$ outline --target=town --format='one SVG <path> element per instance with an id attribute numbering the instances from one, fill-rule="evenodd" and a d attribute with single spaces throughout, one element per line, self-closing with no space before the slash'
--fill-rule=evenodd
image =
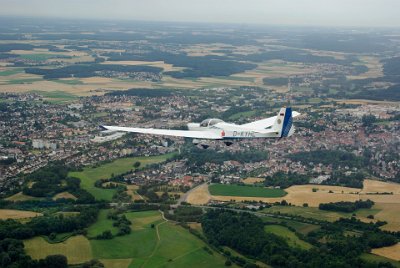
<path id="1" fill-rule="evenodd" d="M 98 126 L 107 123 L 116 125 L 169 128 L 179 128 L 190 122 L 200 121 L 207 116 L 207 106 L 217 113 L 229 115 L 240 103 L 244 103 L 249 111 L 254 111 L 253 118 L 237 118 L 242 122 L 261 118 L 267 113 L 272 114 L 284 103 L 280 102 L 270 105 L 271 101 L 282 99 L 280 95 L 272 96 L 256 89 L 211 88 L 202 91 L 202 98 L 187 96 L 178 93 L 167 97 L 114 96 L 110 95 L 80 98 L 77 102 L 61 105 L 45 101 L 41 95 L 26 93 L 22 94 L 4 93 L 0 95 L 5 102 L 1 103 L 1 151 L 1 189 L 10 189 L 11 184 L 17 187 L 23 183 L 22 174 L 28 174 L 54 161 L 63 160 L 65 164 L 77 167 L 93 165 L 99 162 L 108 161 L 126 156 L 144 156 L 157 155 L 180 151 L 187 141 L 180 138 L 169 138 L 117 133 L 102 133 Z M 297 131 L 293 137 L 277 141 L 265 140 L 256 140 L 237 142 L 228 148 L 218 141 L 211 142 L 208 150 L 227 151 L 235 153 L 245 150 L 254 150 L 266 152 L 269 156 L 261 161 L 247 163 L 235 161 L 225 161 L 222 165 L 210 162 L 196 168 L 196 172 L 192 172 L 193 164 L 186 157 L 173 160 L 157 169 L 147 169 L 125 175 L 125 179 L 130 183 L 154 183 L 161 182 L 176 185 L 192 186 L 220 175 L 219 180 L 224 183 L 238 182 L 250 174 L 261 177 L 273 176 L 277 172 L 304 174 L 309 175 L 309 182 L 322 183 L 331 176 L 334 169 L 332 164 L 320 163 L 306 163 L 290 159 L 289 155 L 316 150 L 344 150 L 366 159 L 370 174 L 364 176 L 374 176 L 379 179 L 394 180 L 398 174 L 400 163 L 397 155 L 400 137 L 396 134 L 400 126 L 398 119 L 399 104 L 375 105 L 371 104 L 363 105 L 346 104 L 332 101 L 322 101 L 308 105 L 299 105 L 299 111 L 303 114 L 295 123 Z M 248 94 L 228 102 L 222 102 L 218 96 L 244 90 Z M 337 168 L 344 171 L 347 175 L 358 172 L 358 168 L 344 165 Z M 376 120 L 372 123 L 365 122 L 369 115 Z M 265 106 L 260 108 L 260 103 L 264 100 Z"/>

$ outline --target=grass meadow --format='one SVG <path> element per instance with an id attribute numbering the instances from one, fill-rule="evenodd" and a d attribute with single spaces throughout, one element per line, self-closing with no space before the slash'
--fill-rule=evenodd
<path id="1" fill-rule="evenodd" d="M 113 174 L 118 175 L 129 171 L 134 169 L 133 164 L 138 161 L 141 163 L 140 168 L 144 167 L 151 164 L 164 162 L 169 158 L 173 156 L 173 152 L 169 154 L 161 155 L 157 156 L 141 157 L 133 157 L 121 158 L 109 163 L 104 164 L 98 167 L 86 167 L 83 171 L 75 172 L 70 172 L 68 176 L 73 177 L 79 178 L 81 181 L 81 188 L 85 189 L 90 193 L 98 200 L 102 200 L 111 201 L 112 197 L 116 191 L 116 189 L 104 189 L 95 187 L 94 184 L 97 180 L 110 178 Z"/>
<path id="2" fill-rule="evenodd" d="M 267 225 L 263 228 L 266 232 L 273 233 L 284 238 L 287 241 L 289 245 L 293 247 L 297 247 L 306 250 L 312 248 L 312 245 L 302 240 L 293 232 L 286 227 L 285 226 L 277 225 Z"/>

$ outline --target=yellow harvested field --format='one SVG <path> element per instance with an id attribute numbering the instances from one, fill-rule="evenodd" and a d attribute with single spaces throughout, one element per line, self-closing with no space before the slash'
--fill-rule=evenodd
<path id="1" fill-rule="evenodd" d="M 377 220 L 386 221 L 388 222 L 389 223 L 381 227 L 381 229 L 389 231 L 400 231 L 400 204 L 396 203 L 378 203 L 373 207 L 381 210 L 373 217 Z"/>
<path id="2" fill-rule="evenodd" d="M 338 102 L 336 103 L 351 104 L 357 104 L 355 105 L 362 104 L 360 105 L 369 104 L 389 104 L 396 105 L 400 104 L 398 102 L 382 101 L 371 100 L 361 99 L 353 99 L 349 100 L 343 99 L 327 99 L 331 101 L 332 100 Z"/>
<path id="3" fill-rule="evenodd" d="M 400 184 L 388 182 L 384 182 L 380 181 L 367 179 L 368 180 L 364 180 L 364 186 L 361 192 L 365 194 L 370 193 L 387 193 L 400 194 Z"/>
<path id="4" fill-rule="evenodd" d="M 232 77 L 239 77 L 254 78 L 254 84 L 247 82 L 247 84 L 251 85 L 255 85 L 265 87 L 263 83 L 263 78 L 270 78 L 287 77 L 293 75 L 305 74 L 315 72 L 315 67 L 304 66 L 303 64 L 297 63 L 288 63 L 278 60 L 273 60 L 260 63 L 257 68 L 240 73 L 232 75 Z M 280 92 L 287 92 L 287 86 L 271 86 L 273 85 L 267 87 Z"/>
<path id="5" fill-rule="evenodd" d="M 379 58 L 378 57 L 370 56 L 360 56 L 359 58 L 363 65 L 365 65 L 368 69 L 368 71 L 359 75 L 355 76 L 347 76 L 348 79 L 354 79 L 352 80 L 359 79 L 364 79 L 382 77 L 383 75 L 383 66 Z"/>
<path id="6" fill-rule="evenodd" d="M 262 178 L 258 178 L 250 177 L 245 179 L 244 178 L 243 183 L 248 184 L 253 184 L 257 183 L 262 182 L 266 179 Z"/>
<path id="7" fill-rule="evenodd" d="M 220 50 L 227 46 L 226 44 L 212 43 L 210 44 L 200 44 L 192 45 L 186 48 L 182 49 L 182 51 L 186 52 L 188 56 L 200 56 L 213 55 L 222 56 L 226 54 L 219 52 L 215 52 L 215 50 Z"/>
<path id="8" fill-rule="evenodd" d="M 196 205 L 200 205 L 208 203 L 211 199 L 210 192 L 209 194 L 208 188 L 208 184 L 203 184 L 203 185 L 198 187 L 189 194 L 186 200 L 188 203 Z"/>
<path id="9" fill-rule="evenodd" d="M 46 53 L 44 54 L 53 55 L 65 55 L 73 57 L 79 57 L 88 55 L 88 54 L 82 51 L 75 51 L 57 52 L 50 51 L 47 49 L 34 49 L 32 50 L 11 50 L 10 53 L 15 54 L 22 55 L 41 54 Z"/>
<path id="10" fill-rule="evenodd" d="M 349 201 L 353 202 L 360 199 L 365 200 L 369 199 L 379 204 L 396 204 L 400 207 L 400 199 L 399 184 L 382 182 L 370 180 L 365 180 L 365 189 L 361 189 L 337 186 L 317 185 L 300 185 L 292 186 L 284 190 L 288 193 L 286 196 L 278 198 L 266 198 L 226 196 L 212 196 L 212 200 L 227 201 L 233 200 L 242 201 L 261 200 L 265 202 L 279 202 L 284 200 L 295 205 L 300 206 L 305 203 L 307 203 L 312 207 L 318 207 L 320 203 L 325 203 L 343 201 Z M 395 194 L 365 194 L 372 192 L 379 192 L 381 193 L 386 192 L 390 188 Z M 377 190 L 372 191 L 374 186 L 377 186 Z M 317 189 L 317 191 L 313 193 L 313 188 Z"/>
<path id="11" fill-rule="evenodd" d="M 371 252 L 374 254 L 381 256 L 398 261 L 400 261 L 400 243 L 396 243 L 398 244 L 388 247 L 386 247 L 374 249 L 373 248 Z"/>
<path id="12" fill-rule="evenodd" d="M 219 86 L 227 85 L 236 86 L 254 86 L 258 85 L 256 83 L 244 80 L 245 81 L 241 80 L 232 79 L 228 78 L 230 77 L 222 78 L 202 77 L 198 79 L 199 82 L 204 83 L 210 86 L 214 86 L 212 85 Z"/>
<path id="13" fill-rule="evenodd" d="M 100 262 L 103 263 L 105 268 L 128 268 L 129 266 L 132 261 L 132 259 L 100 259 Z"/>
<path id="14" fill-rule="evenodd" d="M 16 210 L 8 209 L 0 209 L 0 218 L 1 220 L 10 219 L 23 219 L 35 217 L 40 216 L 42 216 L 42 214 L 40 213 L 29 211 Z"/>
<path id="15" fill-rule="evenodd" d="M 37 237 L 24 241 L 25 251 L 34 259 L 43 259 L 49 255 L 61 254 L 67 257 L 69 264 L 77 264 L 89 261 L 93 258 L 90 243 L 88 239 L 81 235 L 79 236 L 74 236 L 70 238 L 63 242 L 52 244 L 48 243 L 41 237 Z"/>
<path id="16" fill-rule="evenodd" d="M 103 77 L 99 77 L 95 76 L 97 77 L 93 77 L 81 78 L 80 81 L 81 81 L 85 84 L 105 84 L 112 83 L 114 79 L 110 78 Z"/>
<path id="17" fill-rule="evenodd" d="M 127 189 L 127 194 L 131 196 L 131 198 L 133 201 L 136 200 L 142 200 L 141 196 L 135 192 L 137 191 L 135 190 L 139 189 L 139 186 L 135 185 L 126 185 Z"/>
<path id="18" fill-rule="evenodd" d="M 68 192 L 62 192 L 60 193 L 59 193 L 53 197 L 53 200 L 61 199 L 62 198 L 67 199 L 71 199 L 75 200 L 78 198 L 76 197 L 70 193 Z"/>
<path id="19" fill-rule="evenodd" d="M 11 85 L 5 82 L 3 83 L 0 77 L 0 92 L 27 92 L 36 90 L 41 91 L 52 92 L 61 91 L 69 93 L 77 96 L 81 96 L 102 95 L 111 89 L 116 90 L 125 90 L 131 88 L 154 88 L 155 83 L 144 81 L 131 81 L 115 80 L 110 78 L 96 77 L 91 77 L 89 78 L 83 78 L 78 80 L 84 84 L 65 84 L 54 81 L 49 81 L 45 80 L 39 81 L 35 81 L 28 83 L 13 84 Z M 41 76 L 36 76 L 35 78 L 39 79 Z M 22 77 L 18 78 L 22 80 Z M 23 77 L 24 80 L 27 77 Z"/>
<path id="20" fill-rule="evenodd" d="M 168 64 L 163 61 L 106 61 L 101 64 L 120 65 L 135 65 L 133 66 L 140 65 L 144 65 L 148 66 L 159 67 L 164 69 L 164 71 L 179 71 L 185 69 L 181 67 L 176 67 L 171 64 Z"/>
<path id="21" fill-rule="evenodd" d="M 321 203 L 333 202 L 342 201 L 355 201 L 360 199 L 359 195 L 357 194 L 361 189 L 342 187 L 338 186 L 306 185 L 295 185 L 297 186 L 292 186 L 284 190 L 288 193 L 286 196 L 277 198 L 270 198 L 248 197 L 226 196 L 212 196 L 212 199 L 216 200 L 225 201 L 235 200 L 238 201 L 252 201 L 250 200 L 269 202 L 279 202 L 284 200 L 295 205 L 300 206 L 307 202 L 311 207 L 317 207 Z M 319 189 L 315 192 L 313 192 L 313 188 Z M 330 190 L 334 193 L 329 193 Z"/>

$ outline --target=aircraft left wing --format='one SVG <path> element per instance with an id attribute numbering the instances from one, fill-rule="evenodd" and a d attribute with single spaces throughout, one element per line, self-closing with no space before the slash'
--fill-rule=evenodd
<path id="1" fill-rule="evenodd" d="M 160 129 L 148 128 L 134 128 L 128 127 L 108 126 L 100 126 L 101 128 L 105 130 L 125 132 L 129 132 L 147 134 L 159 135 L 170 136 L 182 137 L 198 139 L 211 139 L 215 140 L 223 138 L 217 133 L 213 131 L 201 131 L 179 130 Z"/>

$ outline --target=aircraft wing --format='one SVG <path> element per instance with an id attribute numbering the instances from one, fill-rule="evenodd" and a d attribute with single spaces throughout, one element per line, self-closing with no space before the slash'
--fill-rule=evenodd
<path id="1" fill-rule="evenodd" d="M 241 125 L 242 126 L 247 128 L 258 129 L 264 129 L 270 127 L 275 123 L 277 116 L 273 116 L 265 119 L 260 120 L 245 124 Z M 292 117 L 295 117 L 301 114 L 293 110 L 292 115 Z"/>
<path id="2" fill-rule="evenodd" d="M 134 128 L 128 127 L 108 126 L 99 126 L 102 128 L 106 130 L 116 131 L 123 132 L 129 132 L 147 134 L 159 135 L 170 136 L 182 137 L 200 139 L 212 139 L 214 140 L 221 139 L 221 136 L 216 133 L 217 132 L 211 131 L 200 131 L 178 130 L 161 129 L 147 128 Z"/>

